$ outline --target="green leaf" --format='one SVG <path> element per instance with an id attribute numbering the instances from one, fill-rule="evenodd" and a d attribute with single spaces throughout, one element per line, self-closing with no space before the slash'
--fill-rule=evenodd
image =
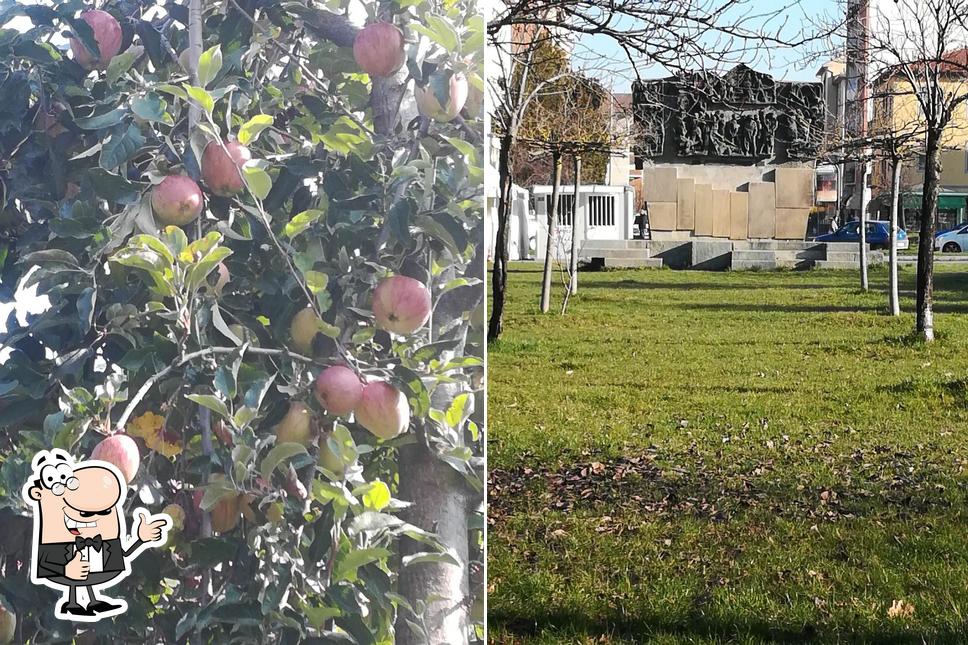
<path id="1" fill-rule="evenodd" d="M 367 485 L 367 490 L 362 496 L 364 507 L 372 511 L 380 511 L 390 503 L 391 497 L 390 490 L 384 482 L 377 480 Z"/>
<path id="2" fill-rule="evenodd" d="M 217 397 L 212 395 L 191 394 L 186 396 L 186 398 L 196 403 L 217 413 L 228 420 L 231 416 L 225 403 Z"/>
<path id="3" fill-rule="evenodd" d="M 340 329 L 334 325 L 318 319 L 317 323 L 317 327 L 318 331 L 328 337 L 333 338 L 337 338 L 340 334 Z"/>
<path id="4" fill-rule="evenodd" d="M 221 499 L 237 495 L 238 491 L 233 487 L 230 480 L 226 479 L 212 481 L 207 485 L 201 501 L 199 505 L 202 511 L 210 511 Z"/>
<path id="5" fill-rule="evenodd" d="M 243 167 L 243 175 L 246 183 L 249 189 L 256 198 L 260 199 L 265 199 L 271 189 L 272 181 L 268 173 L 263 169 L 253 165 L 247 165 Z"/>
<path id="6" fill-rule="evenodd" d="M 164 83 L 154 86 L 158 91 L 165 92 L 183 100 L 188 100 L 188 94 L 183 88 L 170 84 Z"/>
<path id="7" fill-rule="evenodd" d="M 286 225 L 283 232 L 287 237 L 292 238 L 301 233 L 317 220 L 325 216 L 325 211 L 314 209 L 301 212 L 294 216 Z"/>
<path id="8" fill-rule="evenodd" d="M 147 184 L 131 182 L 124 177 L 109 172 L 99 167 L 94 167 L 89 169 L 87 173 L 97 195 L 111 202 L 126 204 L 136 203 L 140 198 L 141 192 L 147 188 Z"/>
<path id="9" fill-rule="evenodd" d="M 452 428 L 458 429 L 465 419 L 469 417 L 473 408 L 473 404 L 469 393 L 463 393 L 456 396 L 446 414 L 445 419 L 446 424 Z"/>
<path id="10" fill-rule="evenodd" d="M 222 67 L 222 55 L 220 45 L 216 45 L 202 53 L 199 59 L 197 72 L 198 80 L 202 87 L 207 86 L 218 74 Z"/>
<path id="11" fill-rule="evenodd" d="M 361 158 L 368 158 L 372 153 L 373 147 L 369 136 L 355 123 L 349 117 L 341 117 L 320 137 L 326 147 L 341 154 L 355 154 Z"/>
<path id="12" fill-rule="evenodd" d="M 188 287 L 192 289 L 197 289 L 202 286 L 208 276 L 217 266 L 221 261 L 232 254 L 232 250 L 226 247 L 216 247 L 189 269 L 187 280 Z"/>
<path id="13" fill-rule="evenodd" d="M 241 144 L 246 145 L 256 140 L 263 130 L 271 126 L 273 122 L 273 118 L 268 115 L 260 114 L 252 117 L 241 127 L 238 133 L 238 140 Z"/>
<path id="14" fill-rule="evenodd" d="M 86 130 L 96 130 L 120 124 L 127 111 L 123 108 L 116 108 L 108 112 L 84 118 L 75 119 L 74 123 L 79 128 Z"/>
<path id="15" fill-rule="evenodd" d="M 268 481 L 273 471 L 285 461 L 299 455 L 304 455 L 308 454 L 305 447 L 298 443 L 288 442 L 275 445 L 266 456 L 261 463 L 260 470 L 262 477 Z"/>
<path id="16" fill-rule="evenodd" d="M 125 163 L 135 155 L 145 143 L 145 137 L 141 134 L 140 129 L 136 124 L 130 124 L 124 132 L 115 132 L 108 141 L 103 144 L 99 159 L 99 165 L 106 169 L 114 169 Z"/>
<path id="17" fill-rule="evenodd" d="M 427 36 L 445 48 L 448 52 L 453 53 L 459 52 L 460 48 L 460 40 L 456 30 L 451 22 L 444 17 L 432 14 L 427 14 L 424 18 L 426 25 L 422 25 L 418 23 L 414 23 L 410 25 L 411 28 Z"/>
<path id="18" fill-rule="evenodd" d="M 354 582 L 358 579 L 357 572 L 360 567 L 375 562 L 384 560 L 391 555 L 389 550 L 382 548 L 369 548 L 350 551 L 338 561 L 334 569 L 334 581 L 346 580 L 350 582 Z"/>
<path id="19" fill-rule="evenodd" d="M 185 90 L 190 98 L 196 102 L 210 116 L 214 110 L 214 99 L 205 89 L 187 84 L 183 84 Z"/>
<path id="20" fill-rule="evenodd" d="M 333 607 L 327 607 L 325 606 L 317 607 L 306 604 L 302 604 L 302 611 L 312 625 L 318 630 L 323 629 L 328 621 L 341 615 L 340 609 Z"/>
<path id="21" fill-rule="evenodd" d="M 477 148 L 471 143 L 463 139 L 456 137 L 443 137 L 462 154 L 470 159 L 476 159 Z"/>
<path id="22" fill-rule="evenodd" d="M 437 563 L 450 564 L 456 566 L 460 566 L 459 560 L 451 554 L 446 552 L 442 553 L 424 552 L 421 552 L 410 555 L 404 556 L 401 561 L 403 566 L 406 567 L 416 564 L 423 563 Z"/>
<path id="23" fill-rule="evenodd" d="M 154 122 L 160 122 L 169 125 L 173 125 L 173 120 L 170 114 L 167 113 L 167 102 L 155 92 L 149 92 L 144 96 L 133 99 L 131 107 L 134 114 L 145 121 Z"/>
<path id="24" fill-rule="evenodd" d="M 106 73 L 106 81 L 109 86 L 115 85 L 118 81 L 132 66 L 144 51 L 142 47 L 129 47 L 128 50 L 113 57 L 108 65 Z"/>
<path id="25" fill-rule="evenodd" d="M 175 258 L 170 248 L 163 240 L 150 235 L 136 235 L 130 239 L 130 246 L 135 247 L 140 247 L 150 249 L 159 254 L 165 261 L 168 268 L 172 267 L 175 262 Z"/>
<path id="26" fill-rule="evenodd" d="M 185 233 L 180 227 L 171 225 L 166 227 L 161 233 L 161 240 L 172 255 L 172 264 L 176 261 L 173 259 L 181 254 L 188 244 L 188 239 Z"/>
<path id="27" fill-rule="evenodd" d="M 230 400 L 235 397 L 237 384 L 234 376 L 230 368 L 224 365 L 217 368 L 215 374 L 213 382 L 216 389 L 225 399 Z"/>
<path id="28" fill-rule="evenodd" d="M 304 275 L 306 282 L 307 288 L 314 294 L 324 291 L 327 287 L 329 278 L 327 274 L 317 271 L 307 271 Z"/>

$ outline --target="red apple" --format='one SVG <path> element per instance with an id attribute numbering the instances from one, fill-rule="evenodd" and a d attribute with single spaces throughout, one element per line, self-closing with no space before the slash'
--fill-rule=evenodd
<path id="1" fill-rule="evenodd" d="M 156 220 L 163 225 L 170 225 L 183 226 L 193 221 L 200 215 L 203 205 L 203 194 L 197 183 L 188 176 L 180 175 L 169 175 L 152 189 L 151 202 Z"/>
<path id="2" fill-rule="evenodd" d="M 437 72 L 432 75 L 425 86 L 415 85 L 414 95 L 420 115 L 442 122 L 449 122 L 457 116 L 467 100 L 468 96 L 468 82 L 463 73 Z"/>
<path id="3" fill-rule="evenodd" d="M 384 439 L 390 439 L 397 436 L 406 430 L 409 425 L 410 417 L 410 410 L 408 401 L 401 391 L 386 382 L 377 381 L 369 383 L 364 386 L 360 404 L 356 410 L 356 420 L 365 428 L 377 437 Z"/>
<path id="4" fill-rule="evenodd" d="M 323 370 L 317 378 L 315 386 L 315 395 L 321 406 L 334 415 L 341 416 L 351 413 L 358 405 L 362 397 L 363 386 L 357 374 L 347 366 L 341 365 L 334 365 Z"/>
<path id="5" fill-rule="evenodd" d="M 372 310 L 379 326 L 388 331 L 403 335 L 411 334 L 427 322 L 431 312 L 431 295 L 429 289 L 418 280 L 405 276 L 392 276 L 382 280 L 372 294 Z"/>
<path id="6" fill-rule="evenodd" d="M 406 57 L 404 50 L 404 36 L 402 31 L 393 24 L 385 22 L 378 22 L 366 26 L 356 34 L 353 46 L 354 57 L 359 67 L 370 76 L 385 77 L 390 76 L 404 64 Z"/>
<path id="7" fill-rule="evenodd" d="M 245 186 L 241 172 L 241 168 L 251 159 L 251 154 L 248 148 L 236 141 L 224 141 L 225 150 L 217 141 L 212 141 L 205 148 L 201 162 L 201 176 L 207 186 L 214 194 L 222 196 L 232 196 L 242 191 Z"/>
<path id="8" fill-rule="evenodd" d="M 119 53 L 122 41 L 122 32 L 120 24 L 111 14 L 101 10 L 91 10 L 83 13 L 80 18 L 89 25 L 93 32 L 100 54 L 97 58 L 86 48 L 80 40 L 74 38 L 70 38 L 70 46 L 76 62 L 87 70 L 98 69 L 106 69 L 112 58 Z"/>
<path id="9" fill-rule="evenodd" d="M 116 466 L 128 484 L 133 480 L 138 471 L 140 464 L 140 456 L 138 447 L 134 439 L 125 434 L 115 434 L 104 439 L 95 447 L 91 454 L 91 459 L 104 461 Z"/>

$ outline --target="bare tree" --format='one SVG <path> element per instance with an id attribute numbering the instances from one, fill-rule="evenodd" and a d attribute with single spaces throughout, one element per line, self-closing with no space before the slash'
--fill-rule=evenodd
<path id="1" fill-rule="evenodd" d="M 489 51 L 497 60 L 497 66 L 502 71 L 488 78 L 490 94 L 495 98 L 492 113 L 492 129 L 498 138 L 498 177 L 497 225 L 492 278 L 492 303 L 487 337 L 489 341 L 499 338 L 502 329 L 507 275 L 508 251 L 508 226 L 512 202 L 513 184 L 512 151 L 517 143 L 520 131 L 531 104 L 557 80 L 567 74 L 558 67 L 557 57 L 562 48 L 558 46 L 559 36 L 544 28 L 534 25 L 517 25 L 503 30 L 491 36 L 488 43 Z M 550 65 L 559 71 L 545 73 Z"/>
<path id="2" fill-rule="evenodd" d="M 871 75 L 891 87 L 894 95 L 912 97 L 917 110 L 917 119 L 923 131 L 925 164 L 921 201 L 917 281 L 916 334 L 926 342 L 934 340 L 933 299 L 934 239 L 938 202 L 942 149 L 952 145 L 952 133 L 949 128 L 958 110 L 968 99 L 968 0 L 898 0 L 879 7 L 877 14 L 857 17 L 867 23 L 866 38 L 860 40 L 858 49 L 847 54 L 869 61 Z"/>
<path id="3" fill-rule="evenodd" d="M 771 49 L 797 46 L 827 34 L 788 27 L 788 18 L 802 0 L 792 0 L 764 11 L 758 0 L 657 0 L 646 2 L 639 0 L 514 0 L 501 6 L 488 22 L 488 48 L 500 68 L 490 79 L 494 128 L 498 141 L 498 176 L 497 235 L 492 276 L 492 303 L 487 340 L 498 339 L 502 329 L 507 277 L 507 230 L 512 192 L 510 158 L 521 121 L 533 98 L 527 79 L 536 49 L 527 43 L 536 38 L 557 38 L 567 40 L 575 47 L 582 36 L 604 36 L 616 42 L 625 59 L 621 64 L 635 69 L 657 65 L 667 71 L 699 69 L 729 65 L 749 60 Z"/>

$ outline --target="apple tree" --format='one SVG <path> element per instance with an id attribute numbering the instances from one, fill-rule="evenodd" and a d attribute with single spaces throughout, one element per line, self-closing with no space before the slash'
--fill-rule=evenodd
<path id="1" fill-rule="evenodd" d="M 112 0 L 96 5 L 75 0 L 28 5 L 0 0 L 0 301 L 13 304 L 34 293 L 47 305 L 26 316 L 11 310 L 0 342 L 0 642 L 229 642 L 462 643 L 482 640 L 483 270 L 481 98 L 484 24 L 474 0 L 381 0 L 374 2 Z M 165 547 L 142 552 L 130 576 L 107 593 L 127 599 L 127 613 L 92 624 L 60 622 L 52 616 L 57 593 L 30 583 L 31 519 L 20 495 L 33 453 L 51 446 L 113 462 L 130 481 L 126 509 L 139 505 L 171 515 L 175 528 Z"/>

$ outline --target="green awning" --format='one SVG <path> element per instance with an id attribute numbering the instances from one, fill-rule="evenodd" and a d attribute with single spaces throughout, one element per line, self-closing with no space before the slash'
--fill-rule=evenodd
<path id="1" fill-rule="evenodd" d="M 938 208 L 946 210 L 957 210 L 966 206 L 966 199 L 968 199 L 968 195 L 958 194 L 940 194 L 939 199 Z M 920 193 L 909 193 L 904 195 L 904 208 L 911 209 L 915 209 L 920 208 L 922 197 Z"/>

